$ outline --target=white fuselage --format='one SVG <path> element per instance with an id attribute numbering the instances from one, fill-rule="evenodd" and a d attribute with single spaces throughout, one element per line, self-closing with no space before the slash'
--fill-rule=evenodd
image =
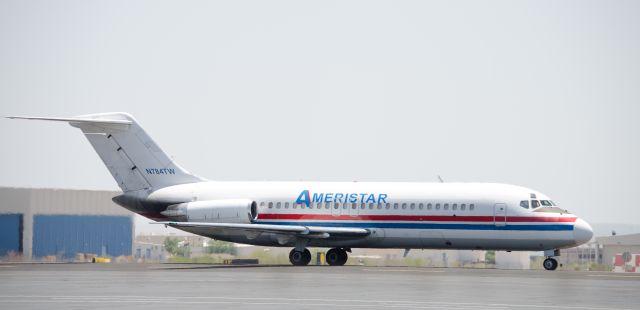
<path id="1" fill-rule="evenodd" d="M 550 201 L 545 195 L 527 188 L 510 185 L 482 183 L 383 183 L 361 182 L 201 182 L 167 187 L 154 191 L 144 200 L 168 205 L 187 202 L 228 199 L 249 199 L 255 201 L 258 207 L 254 223 L 263 224 L 366 228 L 372 233 L 365 238 L 326 238 L 310 239 L 308 246 L 362 248 L 427 248 L 452 249 L 541 250 L 571 247 L 588 241 L 592 235 L 591 229 L 587 223 L 562 209 L 549 206 L 533 209 L 521 207 L 521 201 L 527 201 L 527 205 L 533 205 L 535 201 Z M 244 232 L 206 229 L 195 227 L 182 227 L 186 231 L 218 239 L 248 244 L 271 246 L 295 246 L 295 238 L 271 233 L 248 234 Z M 159 220 L 164 218 L 156 212 L 138 212 L 148 217 Z"/>
<path id="2" fill-rule="evenodd" d="M 543 194 L 526 188 L 509 185 L 480 183 L 391 183 L 343 182 L 211 182 L 186 171 L 161 149 L 129 113 L 111 112 L 68 117 L 13 116 L 9 118 L 66 122 L 82 131 L 124 193 L 112 199 L 119 205 L 169 226 L 216 239 L 256 245 L 294 247 L 289 255 L 290 262 L 297 266 L 307 265 L 311 260 L 310 246 L 332 248 L 326 252 L 327 263 L 333 266 L 344 265 L 348 259 L 348 251 L 352 248 L 406 248 L 525 250 L 545 250 L 544 269 L 553 270 L 559 266 L 553 256 L 559 255 L 558 249 L 582 244 L 592 239 L 593 231 L 587 223 L 557 206 Z"/>

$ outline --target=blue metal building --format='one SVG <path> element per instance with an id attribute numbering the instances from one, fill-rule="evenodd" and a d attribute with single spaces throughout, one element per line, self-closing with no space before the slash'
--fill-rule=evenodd
<path id="1" fill-rule="evenodd" d="M 0 214 L 0 256 L 4 256 L 10 254 L 10 252 L 18 253 L 22 253 L 22 224 L 23 222 L 21 214 Z"/>
<path id="2" fill-rule="evenodd" d="M 127 210 L 112 203 L 111 198 L 120 192 L 55 189 L 8 188 L 0 187 L 0 246 L 0 260 L 8 254 L 19 253 L 26 260 L 38 260 L 43 257 L 54 257 L 59 261 L 72 260 L 78 252 L 115 257 L 132 255 L 134 232 L 133 214 Z"/>
<path id="3" fill-rule="evenodd" d="M 73 258 L 76 253 L 91 253 L 103 256 L 131 256 L 132 246 L 132 227 L 131 218 L 126 216 L 86 215 L 35 215 L 33 223 L 33 256 L 38 257 L 53 255 L 66 258 Z"/>

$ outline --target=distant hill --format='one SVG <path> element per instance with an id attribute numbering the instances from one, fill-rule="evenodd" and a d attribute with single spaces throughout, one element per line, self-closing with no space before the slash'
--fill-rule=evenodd
<path id="1" fill-rule="evenodd" d="M 613 231 L 615 231 L 617 235 L 623 235 L 636 233 L 640 233 L 640 223 L 636 224 L 631 224 L 609 223 L 590 223 L 594 230 L 595 237 L 607 236 L 611 236 Z"/>

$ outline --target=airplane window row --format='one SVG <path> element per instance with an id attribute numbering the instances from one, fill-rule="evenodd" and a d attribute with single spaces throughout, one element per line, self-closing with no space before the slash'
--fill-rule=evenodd
<path id="1" fill-rule="evenodd" d="M 475 210 L 475 204 L 457 203 L 387 203 L 376 203 L 378 204 L 370 203 L 311 203 L 308 208 L 325 209 L 331 209 L 329 208 L 338 209 L 369 209 L 371 210 L 376 209 L 380 210 L 384 208 L 388 210 L 393 208 L 395 210 L 401 209 L 406 210 L 406 209 L 415 210 L 415 209 L 422 210 L 426 208 L 428 210 L 451 210 L 456 211 Z M 292 209 L 302 208 L 300 209 L 306 208 L 306 205 L 286 202 L 266 202 L 262 201 L 259 206 L 263 207 L 268 206 L 268 208 L 274 208 L 278 209 L 282 208 L 287 209 L 291 206 Z"/>

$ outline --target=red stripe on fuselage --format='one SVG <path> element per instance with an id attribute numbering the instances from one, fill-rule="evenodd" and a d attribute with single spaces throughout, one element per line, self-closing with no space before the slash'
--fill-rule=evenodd
<path id="1" fill-rule="evenodd" d="M 494 222 L 494 216 L 426 216 L 404 215 L 360 215 L 356 216 L 344 215 L 310 214 L 258 214 L 258 220 L 327 220 L 350 221 L 356 220 L 367 221 L 431 221 L 454 222 Z M 577 217 L 542 217 L 520 216 L 510 216 L 505 219 L 509 222 L 575 222 Z"/>

